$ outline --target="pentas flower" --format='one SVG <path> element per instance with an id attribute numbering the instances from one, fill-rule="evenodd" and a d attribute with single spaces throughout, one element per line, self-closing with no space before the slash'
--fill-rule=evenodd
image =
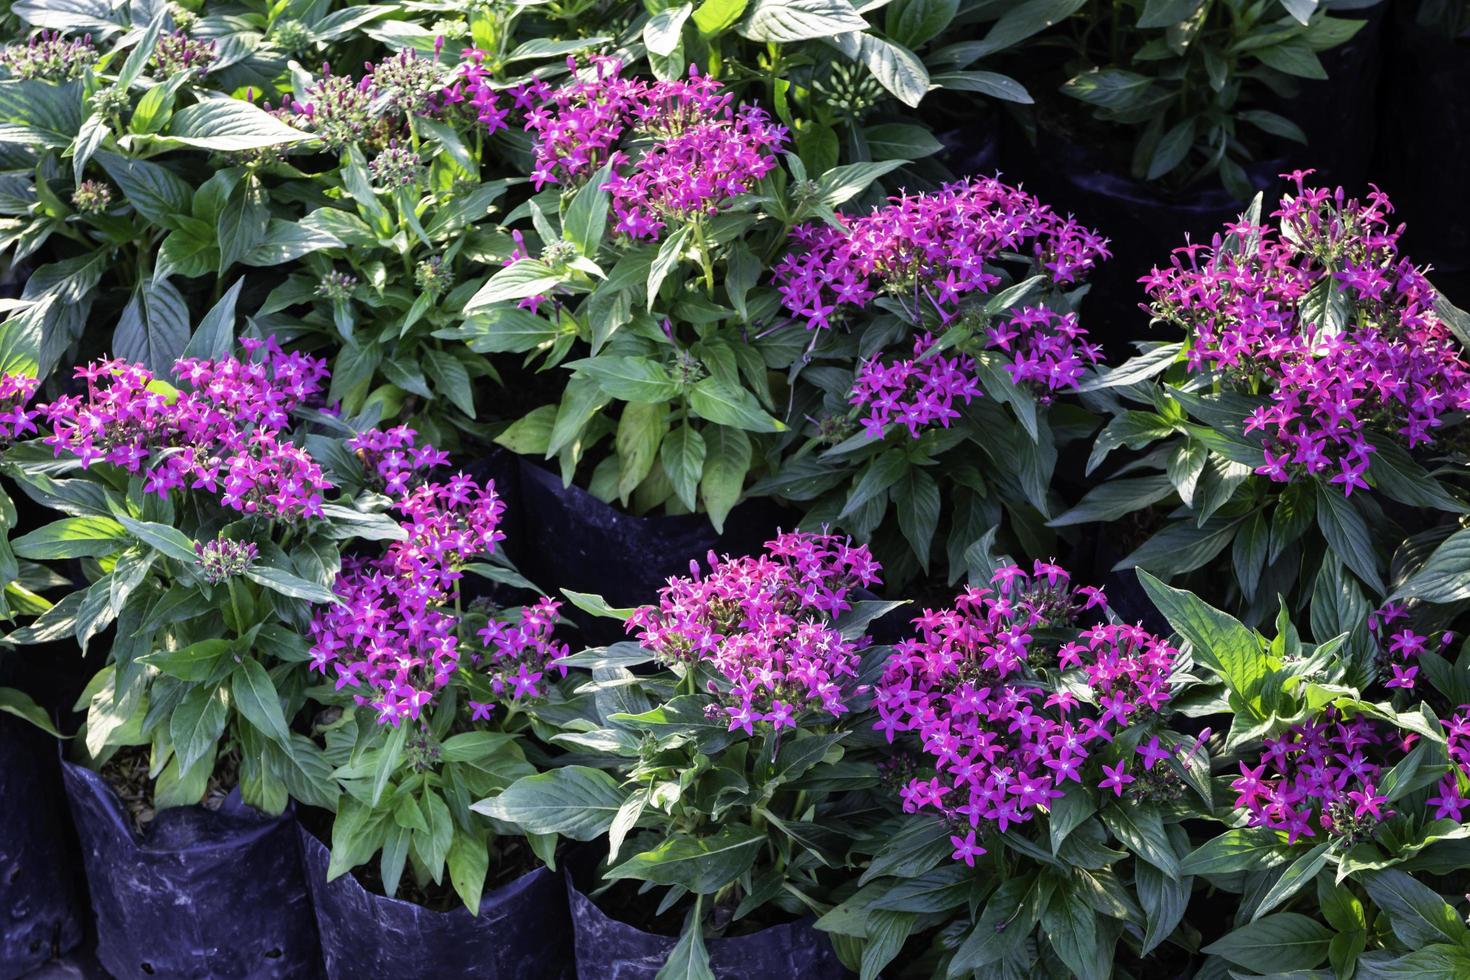
<path id="1" fill-rule="evenodd" d="M 840 229 L 824 223 L 798 226 L 791 234 L 796 246 L 775 267 L 773 277 L 788 311 L 812 329 L 826 328 L 847 309 L 864 307 L 882 293 L 904 302 L 916 323 L 931 309 L 943 323 L 956 318 L 966 297 L 987 293 L 1002 281 L 987 267 L 1011 252 L 1033 260 L 1041 271 L 1058 284 L 1075 284 L 1108 254 L 1106 239 L 1068 217 L 1064 218 L 1031 195 L 992 178 L 973 178 L 947 185 L 932 193 L 896 195 L 885 205 L 859 217 L 839 215 Z"/>
<path id="2" fill-rule="evenodd" d="M 442 112 L 459 105 L 484 127 L 487 136 L 508 128 L 511 111 L 527 113 L 550 97 L 553 88 L 543 80 L 534 77 L 527 81 L 504 89 L 497 89 L 492 75 L 485 63 L 487 52 L 476 48 L 467 48 L 463 54 L 464 59 L 456 69 L 449 83 L 438 93 L 436 104 Z"/>
<path id="3" fill-rule="evenodd" d="M 206 581 L 213 585 L 244 574 L 258 556 L 258 549 L 254 543 L 237 541 L 224 537 L 220 537 L 207 542 L 196 542 L 194 546 L 198 565 Z"/>
<path id="4" fill-rule="evenodd" d="M 1458 823 L 1464 823 L 1463 813 L 1470 805 L 1470 796 L 1466 795 L 1466 787 L 1470 787 L 1470 706 L 1461 705 L 1445 725 L 1448 753 L 1452 766 L 1450 773 L 1443 777 L 1436 786 L 1437 795 L 1428 799 L 1427 803 L 1434 807 L 1434 819 L 1450 819 Z"/>
<path id="5" fill-rule="evenodd" d="M 626 623 L 641 644 L 665 662 L 707 666 L 717 677 L 708 686 L 717 703 L 710 706 L 711 716 L 723 716 L 731 730 L 753 734 L 756 724 L 770 724 L 775 731 L 796 727 L 799 719 L 811 713 L 842 714 L 849 710 L 865 640 L 849 640 L 835 627 L 834 618 L 851 606 L 853 589 L 877 583 L 880 567 L 866 548 L 838 535 L 792 531 L 767 543 L 761 555 L 736 558 L 708 556 L 707 572 L 691 561 L 691 576 L 671 579 L 656 604 L 638 608 Z"/>
<path id="6" fill-rule="evenodd" d="M 201 76 L 209 72 L 217 56 L 216 45 L 213 40 L 198 40 L 191 38 L 182 28 L 159 36 L 149 62 L 157 78 L 166 80 L 180 73 L 188 73 Z"/>
<path id="7" fill-rule="evenodd" d="M 42 440 L 59 456 L 74 455 L 84 468 L 102 461 L 144 478 L 145 491 L 164 496 L 175 490 L 215 493 L 222 504 L 239 512 L 289 520 L 321 513 L 322 491 L 330 487 L 319 465 L 292 438 L 288 428 L 292 411 L 320 397 L 328 372 L 324 361 L 301 353 L 286 354 L 274 340 L 245 339 L 240 342 L 247 358 L 179 359 L 173 371 L 180 391 L 158 383 L 148 369 L 121 359 L 102 360 L 75 371 L 87 384 L 87 395 L 65 396 L 40 408 L 53 430 Z"/>
<path id="8" fill-rule="evenodd" d="M 66 38 L 58 31 L 42 31 L 33 36 L 24 44 L 9 45 L 0 50 L 0 64 L 13 79 L 39 79 L 59 83 L 83 77 L 99 58 L 90 33 L 80 38 Z"/>
<path id="9" fill-rule="evenodd" d="M 1228 240 L 1217 235 L 1208 247 L 1196 244 L 1177 249 L 1170 267 L 1144 276 L 1155 316 L 1189 331 L 1189 370 L 1217 375 L 1237 390 L 1269 398 L 1244 420 L 1245 433 L 1259 432 L 1266 460 L 1256 471 L 1280 483 L 1315 475 L 1339 486 L 1345 495 L 1366 487 L 1374 434 L 1394 435 L 1410 448 L 1429 443 L 1448 414 L 1470 408 L 1470 373 L 1449 329 L 1434 312 L 1436 294 L 1420 270 L 1398 252 L 1401 229 L 1387 223 L 1392 210 L 1388 196 L 1376 189 L 1363 200 L 1348 198 L 1343 190 L 1306 187 L 1307 170 L 1288 175 L 1297 186 L 1273 214 L 1280 227 L 1239 222 L 1227 225 Z"/>
<path id="10" fill-rule="evenodd" d="M 1409 613 L 1402 603 L 1390 601 L 1368 615 L 1368 629 L 1379 643 L 1380 661 L 1390 670 L 1391 676 L 1385 683 L 1385 687 L 1397 687 L 1409 690 L 1414 688 L 1419 669 L 1416 663 L 1420 654 L 1432 649 L 1436 652 L 1442 652 L 1453 642 L 1454 633 L 1444 630 L 1436 638 L 1429 634 L 1419 634 L 1408 626 Z"/>
<path id="11" fill-rule="evenodd" d="M 340 603 L 319 610 L 311 626 L 311 668 L 324 674 L 334 671 L 337 689 L 351 689 L 357 704 L 373 706 L 380 723 L 399 724 L 404 718 L 417 719 L 460 666 L 460 621 L 451 608 L 464 564 L 490 555 L 504 535 L 498 528 L 505 506 L 491 485 L 481 485 L 461 472 L 445 482 L 427 482 L 405 489 L 394 503 L 406 534 L 373 560 L 356 557 L 347 560 L 333 587 Z M 354 446 L 386 481 L 397 486 L 424 463 L 443 459 L 432 447 L 413 445 L 411 429 L 364 432 Z M 549 649 L 549 630 L 540 625 L 547 612 L 539 608 L 527 621 L 523 651 Z M 508 641 L 496 648 L 486 639 L 496 664 L 503 664 L 513 647 Z"/>
<path id="12" fill-rule="evenodd" d="M 670 223 L 684 223 L 718 211 L 733 198 L 745 193 L 776 167 L 776 154 L 786 140 L 786 131 L 757 106 L 733 106 L 733 96 L 718 82 L 691 66 L 689 79 L 652 81 L 623 78 L 619 61 L 596 56 L 589 61 L 590 74 L 556 89 L 526 115 L 525 128 L 536 133 L 536 165 L 531 177 L 538 190 L 546 184 L 575 185 L 607 162 L 616 165 L 606 185 L 618 233 L 633 239 L 657 239 Z"/>
<path id="13" fill-rule="evenodd" d="M 1015 385 L 1032 389 L 1040 401 L 1049 402 L 1054 393 L 1075 386 L 1082 378 L 1089 366 L 1100 362 L 1101 348 L 1086 341 L 1087 331 L 1079 325 L 1076 313 L 1061 313 L 1042 307 L 1026 306 L 988 328 L 987 347 L 1010 356 L 1005 368 Z"/>
<path id="14" fill-rule="evenodd" d="M 314 135 L 331 150 L 336 151 L 361 141 L 378 120 L 372 111 L 373 97 L 372 76 L 366 75 L 356 83 L 348 76 L 332 74 L 330 65 L 323 64 L 322 77 L 306 87 L 304 100 L 291 102 L 290 107 L 295 114 L 291 124 Z"/>
<path id="15" fill-rule="evenodd" d="M 27 407 L 39 384 L 37 379 L 21 375 L 0 374 L 0 444 L 38 432 L 35 422 L 38 412 Z"/>
<path id="16" fill-rule="evenodd" d="M 519 622 L 509 623 L 491 621 L 477 633 L 485 649 L 471 654 L 471 664 L 487 677 L 492 692 L 501 702 L 515 702 L 543 697 L 553 674 L 564 679 L 569 668 L 558 662 L 570 654 L 569 646 L 553 639 L 552 635 L 558 618 L 560 603 L 544 596 L 536 605 L 522 608 Z M 488 718 L 494 706 L 493 702 L 469 700 L 474 719 Z"/>
<path id="17" fill-rule="evenodd" d="M 394 55 L 374 64 L 370 62 L 365 64 L 376 108 L 407 116 L 428 114 L 437 107 L 444 80 L 444 71 L 436 61 L 421 57 L 412 48 L 403 48 Z"/>
<path id="18" fill-rule="evenodd" d="M 1265 739 L 1255 766 L 1240 762 L 1240 775 L 1230 784 L 1237 795 L 1235 806 L 1247 812 L 1251 826 L 1286 831 L 1289 843 L 1316 836 L 1319 831 L 1352 844 L 1368 840 L 1376 826 L 1394 813 L 1379 788 L 1392 761 L 1386 757 L 1404 751 L 1414 735 L 1401 742 L 1380 731 L 1380 726 L 1364 716 L 1349 717 L 1328 706 L 1319 717 L 1295 726 L 1277 737 Z"/>
<path id="19" fill-rule="evenodd" d="M 890 424 L 897 422 L 907 427 L 912 437 L 918 438 L 924 428 L 936 424 L 946 427 L 961 416 L 954 403 L 961 399 L 966 403 L 981 394 L 974 360 L 966 355 L 947 356 L 943 354 L 926 355 L 934 345 L 933 335 L 926 333 L 915 338 L 912 358 L 895 360 L 886 364 L 876 359 L 864 362 L 857 372 L 848 402 L 866 411 L 860 424 L 871 437 L 881 438 Z"/>
<path id="20" fill-rule="evenodd" d="M 900 786 L 904 811 L 935 810 L 958 826 L 954 858 L 969 863 L 984 850 L 974 836 L 1024 823 L 1061 796 L 1066 782 L 1094 786 L 1121 796 L 1144 784 L 1153 792 L 1169 778 L 1164 772 L 1175 752 L 1151 740 L 1140 768 L 1130 755 L 1103 769 L 1103 778 L 1085 770 L 1098 746 L 1130 726 L 1152 723 L 1170 699 L 1170 678 L 1179 652 L 1143 627 L 1104 622 L 1078 630 L 1080 617 L 1107 613 L 1105 597 L 1099 589 L 1072 586 L 1068 573 L 1054 564 L 1037 561 L 1029 571 L 1013 564 L 996 570 L 987 588 L 968 587 L 947 610 L 927 610 L 915 622 L 919 635 L 899 642 L 875 691 L 876 727 L 892 742 L 899 734 L 912 733 L 919 743 L 919 771 Z M 1060 632 L 1074 637 L 1065 641 L 1049 639 Z"/>
<path id="21" fill-rule="evenodd" d="M 449 463 L 449 455 L 426 444 L 418 444 L 416 431 L 404 424 L 387 430 L 371 429 L 358 434 L 347 440 L 346 447 L 356 454 L 369 472 L 382 482 L 384 492 L 391 496 L 397 496 L 407 492 L 410 480 L 417 474 Z"/>

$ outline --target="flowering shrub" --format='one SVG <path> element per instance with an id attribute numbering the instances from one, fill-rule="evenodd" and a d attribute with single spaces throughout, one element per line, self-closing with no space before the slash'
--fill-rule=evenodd
<path id="1" fill-rule="evenodd" d="M 1028 553 L 1044 553 L 1053 541 L 1044 520 L 1052 511 L 1049 487 L 1058 447 L 1056 424 L 1075 410 L 1051 405 L 1085 378 L 1101 355 L 1080 324 L 1067 295 L 1107 253 L 1106 240 L 1071 217 L 1061 216 L 1031 195 L 991 178 L 972 178 L 925 193 L 901 195 L 865 215 L 800 226 L 792 232 L 792 250 L 774 266 L 773 279 L 786 311 L 811 331 L 806 359 L 797 366 L 791 419 L 805 419 L 782 439 L 783 466 L 754 489 L 803 503 L 811 526 L 828 521 L 872 542 L 899 585 L 929 568 L 935 537 L 949 543 L 938 572 L 951 583 L 979 571 L 987 537 L 1007 523 L 1005 542 L 1024 541 Z M 985 471 L 971 464 L 976 447 L 986 455 Z"/>
<path id="2" fill-rule="evenodd" d="M 1088 465 L 1091 470 L 1121 446 L 1153 453 L 1127 480 L 1095 489 L 1058 524 L 1114 518 L 1159 500 L 1176 498 L 1188 508 L 1186 520 L 1171 520 L 1123 560 L 1168 577 L 1211 567 L 1229 546 L 1234 588 L 1255 623 L 1274 611 L 1277 594 L 1311 596 L 1311 627 L 1319 640 L 1356 629 L 1354 649 L 1371 646 L 1365 620 L 1376 598 L 1388 598 L 1387 554 L 1375 531 L 1397 516 L 1396 504 L 1418 509 L 1408 517 L 1433 525 L 1439 514 L 1465 512 L 1459 493 L 1425 468 L 1470 397 L 1463 350 L 1451 331 L 1449 314 L 1419 269 L 1400 253 L 1387 197 L 1376 191 L 1362 201 L 1308 185 L 1302 172 L 1291 175 L 1295 186 L 1264 224 L 1258 205 L 1209 244 L 1178 249 L 1171 265 L 1144 277 L 1155 319 L 1185 332 L 1184 344 L 1156 346 L 1099 384 L 1144 407 L 1119 410 L 1100 434 Z M 1164 371 L 1162 388 L 1126 385 Z"/>
<path id="3" fill-rule="evenodd" d="M 867 783 L 866 769 L 843 762 L 849 719 L 864 701 L 863 662 L 874 651 L 863 636 L 867 622 L 892 605 L 860 600 L 855 590 L 878 582 L 879 568 L 865 548 L 832 534 L 786 533 L 767 543 L 762 554 L 745 558 L 710 558 L 709 569 L 671 580 L 655 604 L 621 612 L 638 643 L 585 651 L 567 662 L 592 669 L 592 728 L 567 730 L 556 739 L 572 746 L 612 745 L 613 773 L 575 764 L 523 779 L 475 808 L 532 834 L 558 834 L 584 840 L 610 835 L 604 878 L 668 887 L 666 905 L 692 895 L 692 910 L 670 963 L 705 961 L 701 930 L 722 902 L 739 903 L 738 919 L 771 906 L 789 911 L 825 901 L 829 884 L 821 868 L 841 866 L 841 848 L 828 839 L 832 780 Z M 661 669 L 642 678 L 629 669 L 651 661 Z M 597 690 L 611 684 L 620 692 L 615 699 Z"/>

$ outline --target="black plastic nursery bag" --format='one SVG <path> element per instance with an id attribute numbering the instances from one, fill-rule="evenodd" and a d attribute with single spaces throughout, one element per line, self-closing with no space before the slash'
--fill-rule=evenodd
<path id="1" fill-rule="evenodd" d="M 54 739 L 15 718 L 0 713 L 0 980 L 19 977 L 78 944 L 82 934 L 72 852 L 61 816 Z"/>
<path id="2" fill-rule="evenodd" d="M 826 935 L 814 928 L 809 918 L 795 922 L 770 927 L 748 935 L 705 940 L 713 973 L 718 980 L 839 980 L 851 976 L 840 962 Z M 610 917 L 577 888 L 569 871 L 565 880 L 575 936 L 578 980 L 653 980 L 675 946 L 676 938 L 651 934 Z"/>
<path id="3" fill-rule="evenodd" d="M 321 977 L 320 950 L 291 813 L 271 818 L 244 804 L 235 789 L 217 812 L 196 806 L 162 809 L 141 836 L 134 831 L 118 797 L 97 773 L 78 765 L 63 763 L 65 784 L 81 844 L 98 932 L 97 958 L 115 978 L 166 977 L 179 980 L 287 978 L 305 980 Z"/>
<path id="4" fill-rule="evenodd" d="M 723 535 L 717 534 L 706 515 L 631 515 L 614 508 L 577 486 L 564 487 L 558 475 L 518 458 L 518 484 L 511 504 L 518 509 L 517 536 L 505 542 L 522 575 L 544 588 L 562 588 L 601 595 L 615 608 L 651 602 L 670 575 L 688 575 L 690 560 L 703 561 L 710 550 L 738 555 L 753 553 L 774 536 L 784 518 L 787 529 L 794 529 L 800 515 L 784 513 L 768 500 L 745 501 L 729 514 Z M 567 610 L 594 642 L 611 642 L 624 638 L 620 625 L 610 620 L 588 620 L 575 610 Z"/>
<path id="5" fill-rule="evenodd" d="M 449 977 L 494 980 L 569 980 L 575 975 L 568 936 L 570 928 L 563 889 L 556 876 L 542 867 L 482 897 L 478 917 L 461 906 L 445 913 L 367 891 L 351 873 L 326 881 L 330 855 L 327 847 L 303 827 L 298 830 L 320 935 L 328 980 L 364 980 L 381 977 L 408 980 Z"/>

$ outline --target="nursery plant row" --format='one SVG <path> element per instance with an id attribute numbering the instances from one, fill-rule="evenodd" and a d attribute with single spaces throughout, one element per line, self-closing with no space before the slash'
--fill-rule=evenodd
<path id="1" fill-rule="evenodd" d="M 1470 127 L 1455 99 L 1470 11 L 1451 0 L 990 0 L 392 3 L 15 0 L 0 24 L 0 248 L 9 269 L 0 352 L 0 977 L 18 976 L 84 943 L 113 977 L 980 978 L 1463 978 L 1470 975 L 1470 658 L 1459 636 L 1470 599 L 1470 317 L 1451 302 L 1470 257 L 1463 186 L 1445 176 Z"/>

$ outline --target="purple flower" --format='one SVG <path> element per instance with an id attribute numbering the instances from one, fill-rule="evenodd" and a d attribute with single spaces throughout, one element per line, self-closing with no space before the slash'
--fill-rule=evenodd
<path id="1" fill-rule="evenodd" d="M 0 445 L 30 433 L 39 432 L 35 422 L 39 412 L 26 408 L 40 383 L 36 379 L 20 375 L 0 374 Z"/>
<path id="2" fill-rule="evenodd" d="M 640 607 L 626 623 L 642 645 L 667 663 L 706 663 L 721 680 L 711 690 L 730 729 L 753 734 L 757 724 L 770 723 L 777 732 L 807 713 L 843 714 L 849 710 L 849 697 L 854 692 L 864 641 L 849 640 L 833 625 L 833 618 L 850 607 L 852 589 L 876 583 L 880 568 L 866 548 L 838 535 L 799 532 L 783 534 L 766 545 L 765 554 L 732 559 L 709 556 L 709 569 L 703 572 L 692 562 L 690 578 L 672 578 L 655 605 Z"/>
<path id="3" fill-rule="evenodd" d="M 991 178 L 975 178 L 943 186 L 936 192 L 892 197 L 887 205 L 861 217 L 839 216 L 842 228 L 821 224 L 802 225 L 791 231 L 796 247 L 775 266 L 773 278 L 787 310 L 814 330 L 830 326 L 833 315 L 849 307 L 863 307 L 882 293 L 904 302 L 914 322 L 920 322 L 924 311 L 933 309 L 944 323 L 956 318 L 966 297 L 987 293 L 1002 280 L 987 268 L 1008 253 L 1028 254 L 1040 271 L 1057 283 L 1070 284 L 1085 276 L 1100 258 L 1108 257 L 1106 240 L 1069 217 L 1063 218 L 1030 195 Z"/>
<path id="4" fill-rule="evenodd" d="M 185 358 L 177 361 L 173 372 L 181 390 L 168 395 L 144 367 L 118 359 L 99 361 L 75 371 L 87 384 L 86 396 L 65 396 L 41 408 L 53 431 L 42 440 L 59 456 L 70 453 L 86 468 L 102 461 L 144 478 L 144 490 L 164 497 L 174 490 L 215 494 L 223 505 L 239 512 L 289 520 L 321 514 L 322 492 L 330 487 L 319 465 L 293 439 L 288 428 L 292 411 L 320 398 L 328 372 L 324 361 L 299 353 L 286 354 L 274 341 L 241 340 L 246 356 L 207 360 Z"/>
<path id="5" fill-rule="evenodd" d="M 77 38 L 64 38 L 60 31 L 43 30 L 32 36 L 25 44 L 13 44 L 0 49 L 0 64 L 13 79 L 39 79 L 54 82 L 62 82 L 80 78 L 97 62 L 98 54 L 90 34 Z"/>
<path id="6" fill-rule="evenodd" d="M 1345 496 L 1368 487 L 1373 450 L 1369 434 L 1395 435 L 1409 448 L 1429 443 L 1449 413 L 1470 408 L 1470 372 L 1448 326 L 1435 314 L 1435 292 L 1422 273 L 1397 249 L 1402 227 L 1390 227 L 1391 202 L 1376 189 L 1362 201 L 1348 198 L 1343 190 L 1305 187 L 1306 170 L 1289 175 L 1297 186 L 1273 214 L 1280 228 L 1237 222 L 1225 227 L 1230 238 L 1176 249 L 1171 266 L 1144 277 L 1154 316 L 1183 328 L 1189 335 L 1189 367 L 1248 394 L 1264 393 L 1270 402 L 1249 414 L 1243 429 L 1261 434 L 1266 462 L 1255 471 L 1279 483 L 1316 475 L 1341 488 Z"/>
<path id="7" fill-rule="evenodd" d="M 982 394 L 975 374 L 976 366 L 973 359 L 962 354 L 953 357 L 937 354 L 925 357 L 934 344 L 933 337 L 926 333 L 915 338 L 913 359 L 896 360 L 886 364 L 876 360 L 865 362 L 858 370 L 849 400 L 854 405 L 867 410 L 860 423 L 869 435 L 880 439 L 889 425 L 896 422 L 906 426 L 913 438 L 918 438 L 922 429 L 934 424 L 947 427 L 961 416 L 954 404 L 958 398 L 967 403 Z"/>
<path id="8" fill-rule="evenodd" d="M 1064 782 L 1080 782 L 1095 743 L 1136 724 L 1149 724 L 1170 699 L 1169 680 L 1178 651 L 1140 627 L 1105 622 L 1078 630 L 1077 618 L 1102 604 L 1097 590 L 1074 588 L 1067 573 L 1053 563 L 1036 562 L 1029 573 L 1016 565 L 998 569 L 989 588 L 967 588 L 949 609 L 927 610 L 915 622 L 919 636 L 899 642 L 875 691 L 876 727 L 892 742 L 898 734 L 910 733 L 917 739 L 920 774 L 909 779 L 900 792 L 906 812 L 932 808 L 971 832 L 991 824 L 1000 831 L 1028 821 L 1063 793 Z M 1120 794 L 1129 783 L 1146 784 L 1150 792 L 1176 778 L 1167 765 L 1177 753 L 1159 747 L 1157 737 L 1149 743 L 1141 776 L 1129 773 L 1126 759 L 1107 769 L 1102 787 Z M 971 837 L 955 839 L 955 860 L 968 860 L 960 845 Z M 1065 671 L 1074 678 L 1066 690 L 1057 681 Z M 1085 688 L 1089 708 L 1072 691 Z M 1051 640 L 1060 631 L 1068 631 L 1075 639 Z"/>

